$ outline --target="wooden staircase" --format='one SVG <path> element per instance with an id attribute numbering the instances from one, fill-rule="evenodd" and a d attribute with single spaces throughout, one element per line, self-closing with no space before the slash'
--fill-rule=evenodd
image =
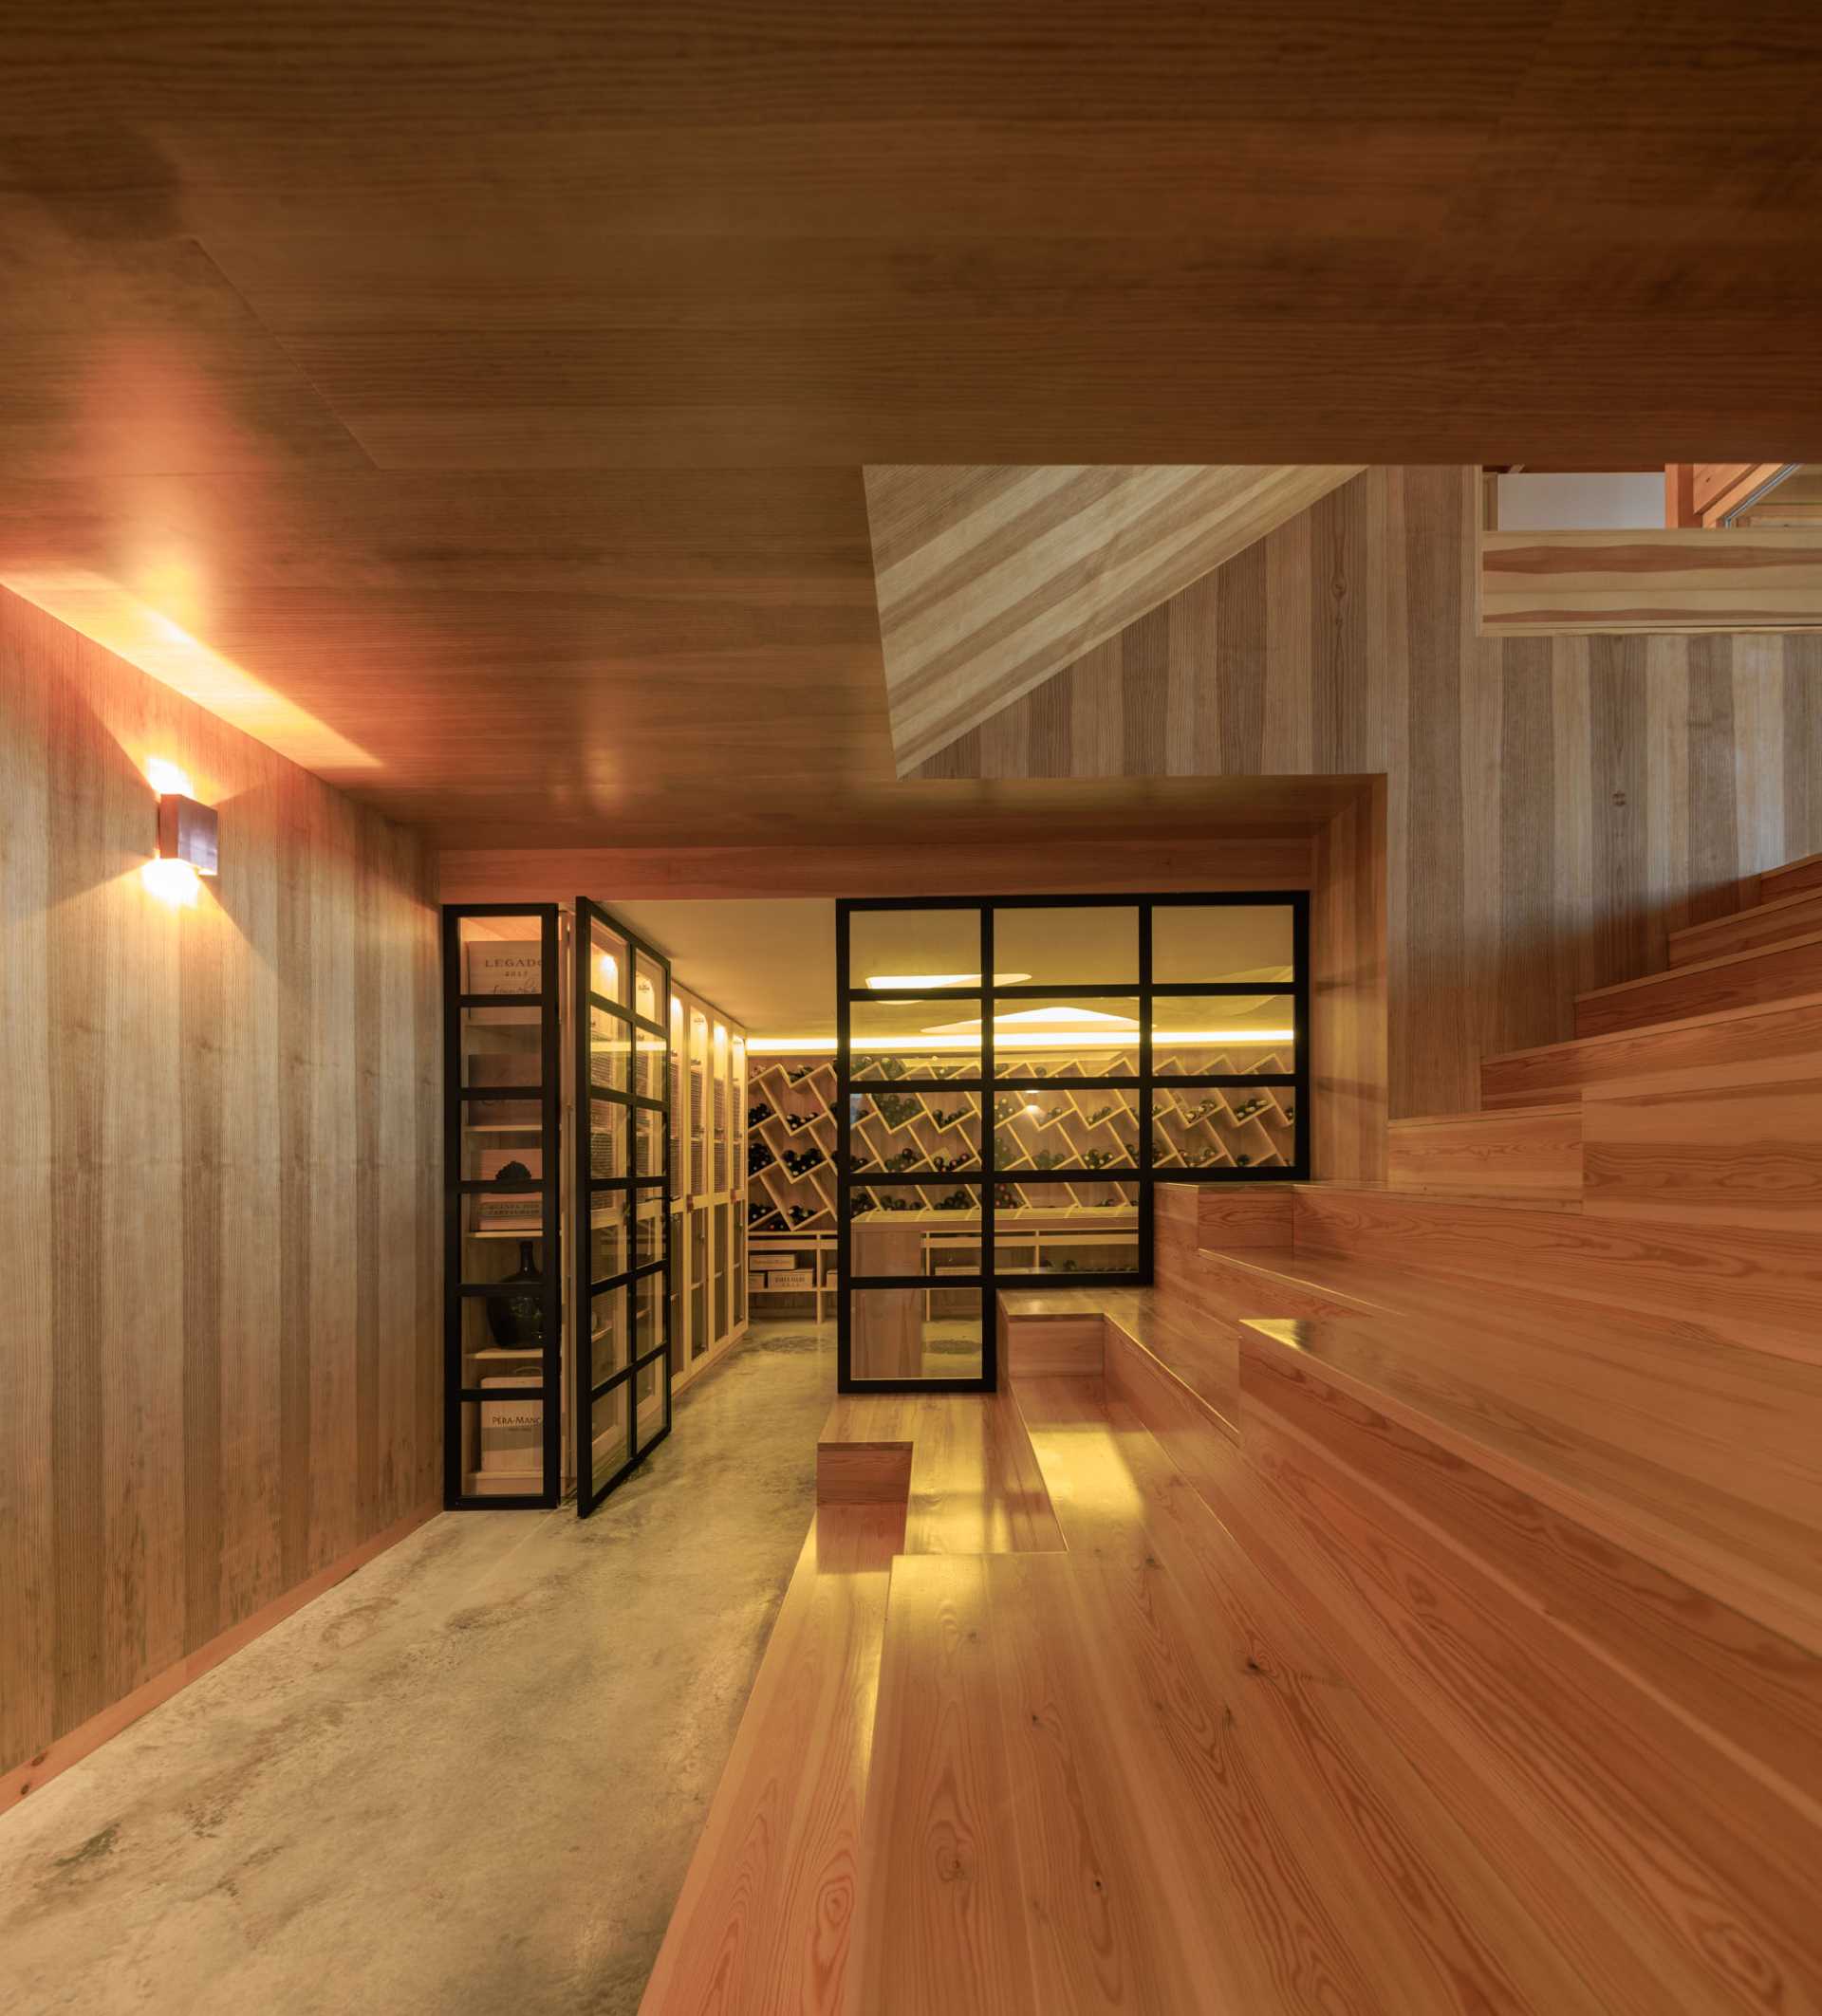
<path id="1" fill-rule="evenodd" d="M 1152 1289 L 1003 1295 L 1000 1395 L 841 1400 L 818 1452 L 820 1510 L 643 2006 L 646 2015 L 820 2010 L 829 2016 L 1047 2016 L 1059 2009 L 1274 2016 L 1278 2012 L 1822 2012 L 1822 1005 L 1760 933 L 1766 910 L 1792 916 L 1822 883 L 1822 860 L 1764 878 L 1730 952 L 1721 926 L 1645 987 L 1731 965 L 1728 1005 L 1615 1026 L 1484 1065 L 1484 1112 L 1393 1123 L 1387 1185 L 1161 1187 Z"/>

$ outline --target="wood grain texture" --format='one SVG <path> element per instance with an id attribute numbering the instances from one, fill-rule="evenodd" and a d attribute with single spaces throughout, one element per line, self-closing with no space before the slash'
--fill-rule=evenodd
<path id="1" fill-rule="evenodd" d="M 850 1940 L 859 1882 L 862 1816 L 870 1760 L 890 1565 L 902 1534 L 902 1514 L 847 1507 L 819 1511 L 789 1586 L 641 2003 L 641 2016 L 747 2016 L 789 2009 L 802 2016 L 845 2016 L 851 1988 Z"/>
<path id="2" fill-rule="evenodd" d="M 909 1556 L 893 1564 L 865 1824 L 862 1892 L 859 1903 L 856 2007 L 884 2015 L 942 2010 L 959 2016 L 1039 2016 L 1025 1930 L 1024 1883 L 1010 1812 L 1011 1784 L 989 1620 L 988 1563 L 978 1557 Z"/>
<path id="3" fill-rule="evenodd" d="M 1812 1515 L 1822 1488 L 1822 1368 L 1718 1344 L 1604 1336 L 1594 1324 L 1552 1338 L 1506 1322 L 1490 1334 L 1465 1315 L 1452 1322 L 1402 1310 L 1394 1316 L 1251 1321 L 1241 1343 L 1242 1390 L 1255 1358 L 1284 1378 L 1329 1384 L 1597 1533 L 1814 1653 L 1822 1650 L 1822 1552 Z"/>
<path id="4" fill-rule="evenodd" d="M 1822 1049 L 1791 1060 L 1738 1062 L 1613 1082 L 1587 1091 L 1582 1105 L 1586 1158 L 1585 1210 L 1601 1217 L 1674 1219 L 1695 1226 L 1742 1226 L 1814 1233 L 1822 1230 Z"/>
<path id="5" fill-rule="evenodd" d="M 1554 634 L 1796 631 L 1822 626 L 1822 532 L 1798 529 L 1707 530 L 1668 529 L 1662 531 L 1486 532 L 1481 535 L 1480 611 L 1483 634 L 1498 638 Z"/>
<path id="6" fill-rule="evenodd" d="M 1757 949 L 1789 938 L 1812 935 L 1822 931 L 1822 891 L 1802 891 L 1742 908 L 1735 914 L 1671 933 L 1668 943 L 1669 963 L 1673 967 Z"/>
<path id="7" fill-rule="evenodd" d="M 1806 14 L 1776 7 L 1761 37 L 1725 50 L 1730 119 L 1713 119 L 1714 22 L 1691 7 L 1654 16 L 1642 64 L 1634 11 L 1602 0 L 1566 20 L 1519 6 L 1431 12 L 1382 33 L 1329 0 L 1292 30 L 1273 14 L 1180 10 L 1141 39 L 1122 10 L 1077 3 L 1038 47 L 978 15 L 888 0 L 860 22 L 779 21 L 749 39 L 702 0 L 655 20 L 554 4 L 520 26 L 321 0 L 298 21 L 308 65 L 266 65 L 227 31 L 221 7 L 153 9 L 100 47 L 54 9 L 27 11 L 9 101 L 16 203 L 47 241 L 10 310 L 9 372 L 43 458 L 92 453 L 134 410 L 102 367 L 144 346 L 197 370 L 205 336 L 254 322 L 368 457 L 384 469 L 1077 461 L 1495 460 L 1652 468 L 1673 455 L 1787 453 L 1821 300 L 1808 229 L 1822 184 L 1804 146 L 1822 55 Z M 224 444 L 179 414 L 127 466 L 207 466 Z M 183 288 L 154 254 L 194 245 L 217 283 Z M 113 337 L 77 372 L 59 339 L 74 324 Z"/>
<path id="8" fill-rule="evenodd" d="M 1822 1302 L 1822 1248 L 1803 1230 L 1708 1225 L 1696 1228 L 1669 1217 L 1620 1222 L 1588 1213 L 1314 1185 L 1297 1194 L 1297 1252 L 1396 1265 L 1422 1274 L 1442 1274 L 1505 1294 L 1545 1293 L 1669 1324 L 1695 1322 L 1743 1345 L 1811 1361 L 1820 1359 L 1815 1314 Z"/>
<path id="9" fill-rule="evenodd" d="M 1822 713 L 1812 702 L 1822 675 L 1822 637 L 1486 638 L 1475 634 L 1475 483 L 1464 469 L 1373 468 L 922 766 L 926 777 L 1108 778 L 1143 772 L 1102 691 L 1162 647 L 1168 769 L 1235 775 L 1385 775 L 1388 1115 L 1468 1111 L 1477 1104 L 1480 1058 L 1572 1036 L 1571 997 L 1663 964 L 1666 934 L 1734 908 L 1738 880 L 1822 847 Z"/>
<path id="10" fill-rule="evenodd" d="M 1485 1059 L 1480 1069 L 1482 1106 L 1492 1109 L 1552 1102 L 1614 1081 L 1667 1070 L 1807 1056 L 1822 1047 L 1822 995 L 1809 995 L 1630 1028 Z"/>
<path id="11" fill-rule="evenodd" d="M 1530 1196 L 1565 1204 L 1582 1196 L 1582 1109 L 1576 1102 L 1495 1112 L 1429 1116 L 1392 1122 L 1389 1129 L 1389 1188 L 1434 1193 Z"/>
<path id="12" fill-rule="evenodd" d="M 1575 998 L 1576 1034 L 1584 1038 L 1752 1006 L 1780 1003 L 1822 990 L 1822 932 L 1801 936 L 1776 940 L 1746 952 L 1714 956 L 1579 994 Z"/>
<path id="13" fill-rule="evenodd" d="M 437 1498 L 440 1440 L 437 1231 L 439 1216 L 436 915 L 422 845 L 15 598 L 0 592 L 0 700 L 9 810 L 3 838 L 8 944 L 0 1047 L 16 1068 L 5 1176 L 8 1384 L 16 1393 L 0 1476 L 9 1622 L 0 1655 L 0 1769 L 34 1756 Z M 191 910 L 167 908 L 141 885 L 139 869 L 154 850 L 156 795 L 141 768 L 154 755 L 180 765 L 222 818 L 222 871 Z"/>
<path id="14" fill-rule="evenodd" d="M 1358 467 L 995 467 L 871 466 L 864 472 L 893 749 L 902 774 L 1359 472 Z"/>
<path id="15" fill-rule="evenodd" d="M 1822 851 L 1762 872 L 1758 879 L 1757 898 L 1769 902 L 1799 892 L 1822 888 Z"/>
<path id="16" fill-rule="evenodd" d="M 931 842 L 776 843 L 735 847 L 446 850 L 438 859 L 443 901 L 555 900 L 542 892 L 599 888 L 620 897 L 725 898 L 758 896 L 809 897 L 1128 892 L 1137 890 L 1302 888 L 1311 880 L 1311 834 L 1332 799 L 1250 838 L 1210 837 L 1210 827 L 1228 833 L 1230 816 L 1247 824 L 1243 792 L 1231 797 L 1218 789 L 1205 801 L 1199 832 L 1181 826 L 1139 839 L 1115 805 L 1117 787 L 1095 803 L 1046 805 L 1043 789 L 1011 792 L 1000 818 L 974 816 L 951 829 L 969 837 Z"/>
<path id="17" fill-rule="evenodd" d="M 873 1478 L 904 1476 L 904 1552 L 966 1555 L 1003 1551 L 1041 1551 L 1061 1545 L 1055 1520 L 1017 1411 L 1009 1393 L 986 1396 L 911 1393 L 892 1395 L 848 1395 L 837 1398 L 818 1438 L 818 1466 L 834 1457 L 831 1478 L 838 1482 L 870 1459 Z M 908 1470 L 898 1452 L 911 1450 Z"/>
<path id="18" fill-rule="evenodd" d="M 1813 2002 L 1822 1990 L 1822 1968 L 1810 1904 L 1788 1873 L 1814 1859 L 1816 1828 L 1781 1792 L 1695 1733 L 1687 1722 L 1569 1634 L 1541 1626 L 1537 1595 L 1451 1550 L 1426 1524 L 1258 1405 L 1251 1409 L 1249 1457 L 1273 1487 L 1280 1520 L 1268 1527 L 1236 1487 L 1217 1498 L 1264 1560 L 1283 1560 L 1282 1585 L 1309 1608 L 1335 1658 L 1421 1769 L 1445 1809 L 1475 1838 L 1492 1842 L 1501 1882 L 1516 1896 L 1535 1931 L 1560 1950 L 1601 2010 L 1652 2016 L 1666 2006 L 1719 2011 Z"/>

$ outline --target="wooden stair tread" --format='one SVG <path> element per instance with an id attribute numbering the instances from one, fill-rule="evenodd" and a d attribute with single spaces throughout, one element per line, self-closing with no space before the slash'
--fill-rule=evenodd
<path id="1" fill-rule="evenodd" d="M 1327 1380 L 1449 1450 L 1810 1648 L 1822 1652 L 1822 1454 L 1809 1427 L 1822 1411 L 1822 1375 L 1812 1368 L 1723 1347 L 1583 1332 L 1547 1334 L 1512 1316 L 1449 1319 L 1405 1310 L 1393 1317 L 1251 1320 L 1241 1359 L 1259 1350 L 1287 1355 L 1297 1376 Z"/>
<path id="2" fill-rule="evenodd" d="M 1341 1183 L 1299 1186 L 1296 1217 L 1297 1254 L 1361 1260 L 1478 1284 L 1488 1308 L 1508 1295 L 1528 1299 L 1540 1292 L 1667 1326 L 1697 1328 L 1746 1347 L 1822 1363 L 1814 1314 L 1822 1296 L 1822 1242 L 1802 1231 L 1746 1226 L 1693 1226 L 1672 1218 L 1599 1216 L 1506 1200 L 1438 1199 Z"/>
<path id="3" fill-rule="evenodd" d="M 1822 931 L 1781 938 L 1747 951 L 1699 960 L 1577 994 L 1574 1000 L 1576 1034 L 1585 1036 L 1759 1002 L 1786 1001 L 1816 991 L 1822 983 Z"/>
<path id="4" fill-rule="evenodd" d="M 1063 1543 L 1015 1402 L 1010 1395 L 908 1394 L 842 1396 L 835 1401 L 818 1441 L 819 1500 L 831 1502 L 827 1482 L 853 1452 L 903 1452 L 903 1460 L 879 1472 L 894 1480 L 879 1493 L 904 1506 L 903 1552 L 970 1554 L 1058 1548 Z"/>
<path id="5" fill-rule="evenodd" d="M 1672 969 L 1707 957 L 1749 951 L 1768 943 L 1822 929 L 1822 888 L 1808 888 L 1775 897 L 1719 917 L 1669 933 L 1668 953 Z"/>
<path id="6" fill-rule="evenodd" d="M 1581 1196 L 1581 1108 L 1579 1100 L 1518 1105 L 1464 1113 L 1418 1116 L 1390 1121 L 1387 1130 L 1387 1182 L 1391 1188 L 1422 1193 L 1454 1195 L 1525 1196 L 1573 1207 Z"/>
<path id="7" fill-rule="evenodd" d="M 1482 1098 L 1491 1111 L 1538 1103 L 1546 1095 L 1580 1090 L 1616 1077 L 1630 1077 L 1654 1071 L 1794 1055 L 1822 1047 L 1822 991 L 1743 1005 L 1575 1038 L 1487 1058 L 1481 1063 Z"/>
<path id="8" fill-rule="evenodd" d="M 735 2009 L 790 2009 L 809 2016 L 844 2016 L 848 1990 L 846 1926 L 852 1912 L 891 1561 L 902 1541 L 902 1518 L 882 1508 L 844 1507 L 820 1510 L 792 1575 L 641 2004 L 641 2016 L 719 2016 Z"/>
<path id="9" fill-rule="evenodd" d="M 1815 853 L 1798 859 L 1773 870 L 1761 872 L 1758 880 L 1761 898 L 1772 897 L 1810 888 L 1822 888 L 1822 853 Z"/>

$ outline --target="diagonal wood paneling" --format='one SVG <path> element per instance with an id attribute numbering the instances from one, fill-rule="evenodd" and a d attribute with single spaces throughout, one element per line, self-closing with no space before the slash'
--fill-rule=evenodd
<path id="1" fill-rule="evenodd" d="M 1463 469 L 1373 469 L 1081 658 L 919 768 L 924 778 L 1116 777 L 1170 774 L 1385 773 L 1387 783 L 1390 1112 L 1395 1116 L 1473 1109 L 1480 1057 L 1571 1037 L 1572 995 L 1664 964 L 1667 932 L 1733 908 L 1738 879 L 1822 848 L 1822 637 L 1812 633 L 1481 638 L 1474 625 L 1474 482 Z"/>
<path id="2" fill-rule="evenodd" d="M 1359 472 L 1352 466 L 870 467 L 865 472 L 893 748 L 902 774 Z"/>

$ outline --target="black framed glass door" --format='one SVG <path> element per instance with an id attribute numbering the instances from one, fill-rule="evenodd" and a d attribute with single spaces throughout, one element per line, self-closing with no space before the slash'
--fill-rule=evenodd
<path id="1" fill-rule="evenodd" d="M 576 901 L 574 1063 L 576 1151 L 572 1203 L 576 1351 L 572 1409 L 578 1516 L 586 1516 L 669 1432 L 671 1424 L 670 1313 L 671 1249 L 669 1200 L 672 1113 L 669 1021 L 669 959 L 585 897 Z"/>
<path id="2" fill-rule="evenodd" d="M 992 1390 L 996 1382 L 996 1295 L 1001 1288 L 1150 1285 L 1154 1184 L 1306 1179 L 1309 1081 L 1308 896 L 1301 892 L 1147 896 L 846 900 L 837 904 L 838 1374 L 841 1390 Z"/>

